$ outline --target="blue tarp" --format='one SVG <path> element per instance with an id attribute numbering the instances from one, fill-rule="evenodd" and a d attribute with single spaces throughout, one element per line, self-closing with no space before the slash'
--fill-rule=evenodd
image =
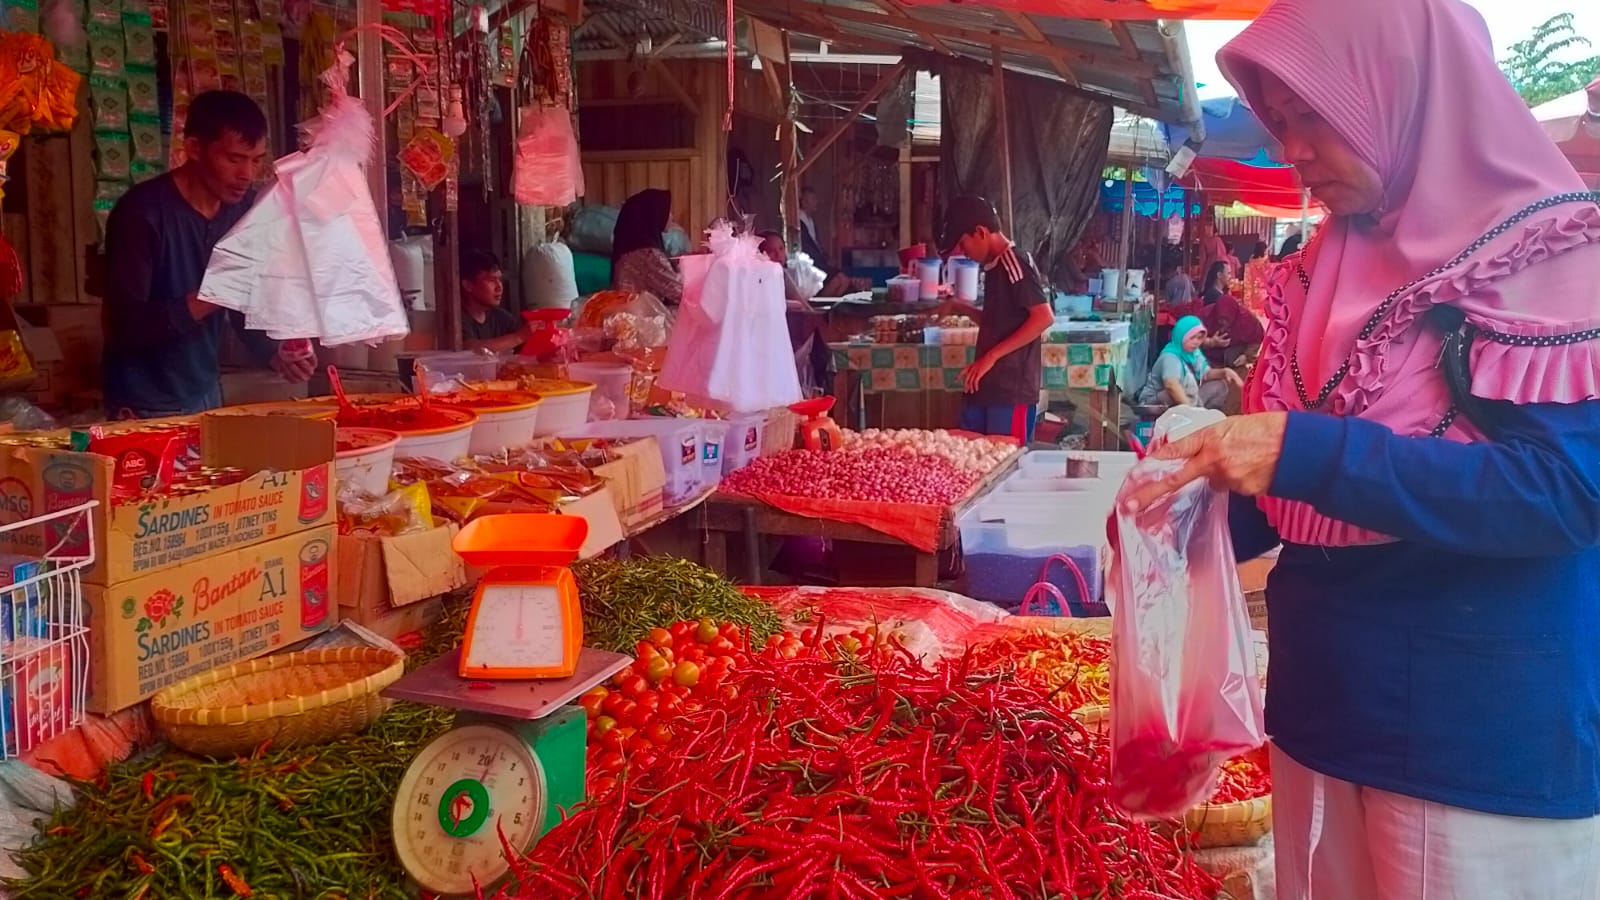
<path id="1" fill-rule="evenodd" d="M 1137 215 L 1144 217 L 1155 217 L 1157 210 L 1157 191 L 1155 185 L 1142 181 L 1135 181 L 1133 185 L 1134 208 Z M 1104 210 L 1119 213 L 1123 210 L 1126 189 L 1124 180 L 1114 179 L 1104 179 L 1100 187 L 1100 207 Z M 1161 197 L 1162 219 L 1183 216 L 1183 205 L 1188 192 L 1180 185 L 1169 185 Z M 1198 200 L 1192 200 L 1190 215 L 1197 216 L 1201 214 L 1202 208 Z"/>
<path id="2" fill-rule="evenodd" d="M 1201 157 L 1238 160 L 1253 165 L 1266 167 L 1283 166 L 1281 147 L 1255 115 L 1236 97 L 1222 97 L 1201 101 L 1201 107 L 1207 138 L 1198 152 Z M 1179 125 L 1162 124 L 1172 152 L 1176 153 L 1188 139 L 1189 131 Z"/>

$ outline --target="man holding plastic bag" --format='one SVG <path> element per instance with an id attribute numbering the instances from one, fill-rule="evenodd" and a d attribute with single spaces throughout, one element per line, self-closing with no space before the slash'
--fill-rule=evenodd
<path id="1" fill-rule="evenodd" d="M 179 168 L 130 189 L 118 202 L 108 221 L 106 239 L 107 292 L 104 301 L 103 387 L 107 415 L 114 417 L 126 412 L 141 418 L 194 414 L 222 404 L 219 356 L 228 331 L 234 330 L 250 353 L 294 384 L 309 379 L 316 359 L 303 348 L 286 351 L 267 336 L 241 327 L 243 317 L 197 298 L 212 248 L 250 210 L 266 150 L 267 123 L 263 114 L 251 99 L 236 92 L 212 91 L 195 96 L 184 123 L 185 161 Z"/>

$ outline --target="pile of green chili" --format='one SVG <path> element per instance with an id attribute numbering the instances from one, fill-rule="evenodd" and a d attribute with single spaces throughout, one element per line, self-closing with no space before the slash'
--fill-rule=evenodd
<path id="1" fill-rule="evenodd" d="M 391 804 L 402 774 L 422 744 L 447 728 L 454 714 L 448 710 L 402 703 L 395 706 L 366 732 L 312 748 L 266 750 L 249 759 L 211 762 L 169 747 L 110 767 L 97 781 L 78 783 L 79 804 L 52 817 L 36 843 L 17 857 L 30 877 L 5 884 L 12 900 L 99 898 L 122 900 L 250 896 L 280 900 L 415 900 L 392 848 L 390 829 Z M 432 659 L 458 643 L 465 608 L 452 607 L 450 615 L 428 632 L 423 646 L 412 653 L 412 666 Z"/>
<path id="2" fill-rule="evenodd" d="M 625 560 L 599 559 L 580 562 L 572 567 L 580 588 L 584 617 L 585 645 L 629 654 L 651 629 L 704 618 L 748 628 L 759 642 L 781 630 L 782 623 L 776 611 L 767 602 L 745 595 L 736 586 L 707 568 L 675 557 L 650 557 Z"/>

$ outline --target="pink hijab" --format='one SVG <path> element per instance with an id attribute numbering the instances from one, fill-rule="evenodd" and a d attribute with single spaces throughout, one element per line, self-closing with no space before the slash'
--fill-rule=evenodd
<path id="1" fill-rule="evenodd" d="M 1484 332 L 1473 349 L 1473 395 L 1519 403 L 1569 403 L 1600 398 L 1600 207 L 1593 202 L 1557 203 L 1522 219 L 1450 266 L 1474 242 L 1533 203 L 1585 190 L 1580 177 L 1545 134 L 1496 66 L 1486 25 L 1474 9 L 1456 0 L 1279 0 L 1218 54 L 1219 66 L 1250 106 L 1261 108 L 1260 72 L 1271 71 L 1319 113 L 1383 179 L 1386 200 L 1378 217 L 1332 217 L 1307 251 L 1274 272 L 1266 301 L 1271 324 L 1245 403 L 1248 411 L 1302 409 L 1290 372 L 1290 354 L 1297 353 L 1307 395 L 1313 400 L 1347 357 L 1350 371 L 1320 410 L 1379 421 L 1402 436 L 1438 432 L 1451 406 L 1447 387 L 1436 366 L 1441 337 L 1418 320 L 1435 303 L 1452 303 Z M 1287 541 L 1335 546 L 1387 540 L 1292 503 L 1269 498 L 1262 504 Z M 1467 421 L 1458 418 L 1442 434 L 1466 442 L 1483 438 Z M 1403 287 L 1375 328 L 1361 334 L 1389 295 Z M 1296 270 L 1301 263 L 1311 283 L 1306 291 Z"/>

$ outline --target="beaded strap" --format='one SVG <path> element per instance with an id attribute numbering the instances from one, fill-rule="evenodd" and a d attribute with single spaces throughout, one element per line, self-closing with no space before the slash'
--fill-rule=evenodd
<path id="1" fill-rule="evenodd" d="M 1522 209 L 1486 232 L 1453 258 L 1389 294 L 1368 319 L 1359 333 L 1355 344 L 1368 339 L 1384 320 L 1399 299 L 1416 287 L 1454 268 L 1519 223 L 1533 215 L 1557 206 L 1577 202 L 1600 202 L 1600 193 L 1582 192 L 1563 193 L 1536 202 Z M 1298 347 L 1292 347 L 1290 362 L 1291 376 L 1300 401 L 1305 410 L 1317 409 L 1324 405 L 1347 376 L 1352 364 L 1353 348 L 1313 400 L 1306 389 L 1298 358 Z M 1582 342 L 1600 336 L 1600 329 L 1565 335 L 1541 337 L 1527 337 L 1479 330 L 1481 334 L 1491 341 L 1522 346 L 1551 346 Z M 1295 259 L 1296 273 L 1305 292 L 1309 295 L 1312 282 L 1303 265 L 1303 251 Z"/>

